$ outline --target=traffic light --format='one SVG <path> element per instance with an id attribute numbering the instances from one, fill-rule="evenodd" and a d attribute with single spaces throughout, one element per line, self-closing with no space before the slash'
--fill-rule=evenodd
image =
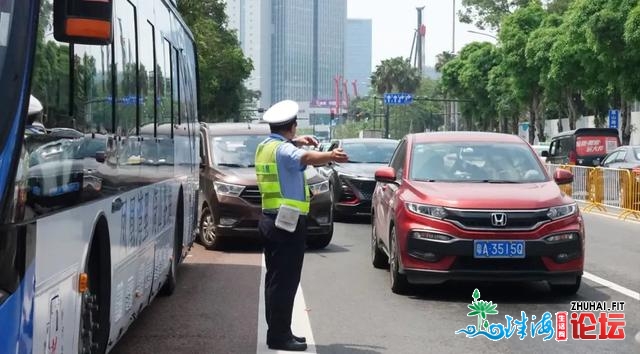
<path id="1" fill-rule="evenodd" d="M 335 113 L 336 112 L 332 111 L 331 110 L 330 115 L 331 120 L 334 120 L 335 118 Z"/>

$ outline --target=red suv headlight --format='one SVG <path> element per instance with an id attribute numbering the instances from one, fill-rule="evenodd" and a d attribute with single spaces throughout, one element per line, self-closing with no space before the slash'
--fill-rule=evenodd
<path id="1" fill-rule="evenodd" d="M 419 215 L 437 219 L 444 219 L 447 215 L 446 209 L 440 206 L 427 205 L 409 202 L 406 202 L 405 205 L 408 210 L 413 213 Z"/>

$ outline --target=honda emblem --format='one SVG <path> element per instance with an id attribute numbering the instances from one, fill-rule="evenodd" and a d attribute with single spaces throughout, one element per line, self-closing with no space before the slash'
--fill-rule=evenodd
<path id="1" fill-rule="evenodd" d="M 504 213 L 492 213 L 491 216 L 491 222 L 493 226 L 498 227 L 503 227 L 507 225 L 507 215 Z"/>

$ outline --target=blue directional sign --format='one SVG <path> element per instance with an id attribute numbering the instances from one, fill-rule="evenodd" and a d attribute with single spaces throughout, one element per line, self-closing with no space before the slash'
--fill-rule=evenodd
<path id="1" fill-rule="evenodd" d="M 384 103 L 387 105 L 407 105 L 412 103 L 413 101 L 413 97 L 411 94 L 401 93 L 386 93 L 384 96 Z"/>
<path id="2" fill-rule="evenodd" d="M 619 125 L 619 115 L 620 111 L 618 110 L 609 110 L 609 128 L 613 128 L 618 129 Z"/>

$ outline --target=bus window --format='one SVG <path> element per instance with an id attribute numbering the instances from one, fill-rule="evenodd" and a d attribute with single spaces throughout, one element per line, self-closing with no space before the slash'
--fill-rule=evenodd
<path id="1" fill-rule="evenodd" d="M 103 134 L 114 131 L 112 111 L 113 107 L 111 80 L 111 49 L 107 46 L 99 46 L 77 45 L 73 48 L 75 53 L 74 66 L 75 83 L 74 88 L 74 115 L 77 130 L 87 133 L 94 132 Z"/>
<path id="2" fill-rule="evenodd" d="M 70 67 L 69 60 L 70 54 L 69 45 L 55 41 L 51 33 L 53 14 L 51 1 L 45 1 L 42 7 L 41 20 L 44 22 L 41 27 L 36 44 L 36 54 L 32 85 L 32 93 L 42 104 L 44 108 L 44 119 L 43 123 L 46 128 L 59 127 L 76 128 L 75 123 L 71 118 L 69 110 L 70 74 Z"/>
<path id="3" fill-rule="evenodd" d="M 158 38 L 156 47 L 157 53 L 157 64 L 158 96 L 156 100 L 157 102 L 158 116 L 156 125 L 159 125 L 171 122 L 171 106 L 172 82 L 171 59 L 171 47 L 169 42 L 165 39 L 159 36 L 155 36 Z"/>
<path id="4" fill-rule="evenodd" d="M 118 118 L 117 123 L 117 135 L 138 135 L 137 129 L 139 128 L 136 124 L 137 105 L 138 101 L 137 96 L 137 79 L 136 74 L 137 60 L 136 56 L 137 46 L 136 42 L 135 9 L 128 1 L 120 1 L 115 3 L 116 9 L 116 17 L 114 25 L 115 29 L 115 39 L 114 43 L 115 51 L 114 61 L 116 69 L 117 84 L 116 113 Z"/>
<path id="5" fill-rule="evenodd" d="M 155 64 L 155 37 L 154 26 L 147 21 L 141 21 L 139 36 L 139 57 L 140 61 L 139 70 L 139 79 L 141 94 L 140 107 L 141 126 L 145 126 L 149 124 L 155 124 L 155 99 L 156 77 L 154 68 Z"/>
<path id="6" fill-rule="evenodd" d="M 173 48 L 172 53 L 172 57 L 171 61 L 172 65 L 173 84 L 172 97 L 172 113 L 173 123 L 181 124 L 181 95 L 180 66 L 180 57 L 179 53 L 177 49 Z"/>

